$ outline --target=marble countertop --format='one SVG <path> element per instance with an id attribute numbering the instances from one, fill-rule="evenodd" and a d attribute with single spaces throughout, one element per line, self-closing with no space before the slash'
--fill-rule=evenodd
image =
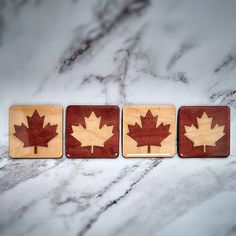
<path id="1" fill-rule="evenodd" d="M 87 236 L 91 235 L 116 236 L 144 235 L 167 236 L 179 235 L 204 236 L 236 236 L 236 122 L 234 118 L 236 114 L 236 67 L 235 16 L 236 2 L 215 0 L 200 1 L 178 0 L 72 0 L 68 1 L 58 0 L 0 0 L 0 82 L 1 86 L 0 127 L 0 236 L 51 235 Z M 225 159 L 182 159 L 177 156 L 165 159 L 125 159 L 121 156 L 117 159 L 90 160 L 84 159 L 69 160 L 64 157 L 58 160 L 11 160 L 8 156 L 8 108 L 13 104 L 56 104 L 66 105 L 73 104 L 117 104 L 121 107 L 126 103 L 143 104 L 174 104 L 177 108 L 181 105 L 229 105 L 231 109 L 231 156 Z"/>

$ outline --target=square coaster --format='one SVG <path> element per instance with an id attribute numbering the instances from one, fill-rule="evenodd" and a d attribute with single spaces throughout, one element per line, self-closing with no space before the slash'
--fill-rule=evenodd
<path id="1" fill-rule="evenodd" d="M 67 107 L 66 114 L 66 156 L 69 158 L 114 158 L 118 157 L 119 153 L 119 106 L 109 106 L 105 105 L 101 106 L 72 105 Z"/>
<path id="2" fill-rule="evenodd" d="M 230 108 L 227 106 L 182 106 L 179 110 L 178 122 L 179 124 L 179 132 L 178 136 L 179 140 L 179 146 L 178 151 L 180 157 L 227 157 L 230 153 Z"/>
<path id="3" fill-rule="evenodd" d="M 171 157 L 175 155 L 176 151 L 176 114 L 175 107 L 171 105 L 149 106 L 139 106 L 132 105 L 128 106 L 125 106 L 123 110 L 123 157 Z"/>
<path id="4" fill-rule="evenodd" d="M 18 105 L 10 107 L 9 112 L 9 156 L 13 158 L 58 158 L 62 157 L 62 128 L 63 110 L 60 105 Z"/>

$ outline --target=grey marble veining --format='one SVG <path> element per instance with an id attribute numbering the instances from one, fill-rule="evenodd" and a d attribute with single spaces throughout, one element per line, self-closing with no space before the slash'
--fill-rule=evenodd
<path id="1" fill-rule="evenodd" d="M 170 236 L 177 235 L 231 236 L 236 234 L 236 150 L 235 143 L 236 82 L 235 1 L 231 0 L 226 1 L 212 0 L 203 1 L 175 0 L 73 0 L 69 1 L 57 0 L 0 0 L 0 80 L 1 84 L 0 129 L 0 234 L 5 236 L 16 235 L 109 235 L 151 235 Z M 162 159 L 123 159 L 121 155 L 115 160 L 69 160 L 65 158 L 58 160 L 11 160 L 8 156 L 8 109 L 11 104 L 50 104 L 59 103 L 65 106 L 72 104 L 117 104 L 121 107 L 126 103 L 145 104 L 174 104 L 177 108 L 181 105 L 229 105 L 231 109 L 231 156 L 226 159 L 181 159 L 177 157 Z"/>

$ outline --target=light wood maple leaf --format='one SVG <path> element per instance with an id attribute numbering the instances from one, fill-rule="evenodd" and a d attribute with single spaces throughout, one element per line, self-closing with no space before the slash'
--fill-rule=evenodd
<path id="1" fill-rule="evenodd" d="M 94 112 L 92 112 L 89 117 L 85 117 L 85 128 L 80 124 L 77 126 L 72 126 L 73 133 L 71 135 L 75 138 L 81 143 L 81 147 L 86 147 L 91 146 L 91 153 L 94 153 L 94 146 L 103 147 L 105 142 L 114 135 L 113 132 L 113 125 L 109 126 L 105 125 L 104 126 L 100 128 L 101 117 L 97 117 Z"/>
<path id="2" fill-rule="evenodd" d="M 184 135 L 194 143 L 194 147 L 199 146 L 203 146 L 204 148 L 204 154 L 206 151 L 206 146 L 216 146 L 216 142 L 220 139 L 225 135 L 224 130 L 224 126 L 220 126 L 217 124 L 212 128 L 211 129 L 212 124 L 212 120 L 213 118 L 208 117 L 205 111 L 202 116 L 201 118 L 197 117 L 198 128 L 196 128 L 193 124 L 190 126 L 185 126 L 185 130 L 186 132 Z"/>

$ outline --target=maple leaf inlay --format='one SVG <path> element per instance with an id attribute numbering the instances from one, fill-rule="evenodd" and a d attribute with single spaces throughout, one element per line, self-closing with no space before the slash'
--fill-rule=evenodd
<path id="1" fill-rule="evenodd" d="M 185 131 L 186 131 L 184 135 L 194 143 L 194 147 L 199 146 L 203 146 L 204 152 L 205 154 L 206 150 L 206 146 L 216 146 L 216 142 L 220 139 L 225 135 L 224 130 L 224 126 L 220 126 L 217 124 L 212 128 L 211 129 L 212 124 L 212 120 L 213 118 L 208 117 L 205 111 L 202 116 L 201 118 L 197 117 L 198 128 L 196 128 L 193 124 L 190 126 L 185 126 Z"/>
<path id="2" fill-rule="evenodd" d="M 126 134 L 137 142 L 137 147 L 144 146 L 148 146 L 148 153 L 151 153 L 151 146 L 161 146 L 161 142 L 168 137 L 171 133 L 169 132 L 170 124 L 166 125 L 165 126 L 162 122 L 157 128 L 157 122 L 158 116 L 153 116 L 150 110 L 149 109 L 145 116 L 140 116 L 142 127 L 140 127 L 136 122 L 135 125 L 128 125 L 129 133 Z"/>
<path id="3" fill-rule="evenodd" d="M 58 133 L 56 133 L 57 127 L 57 125 L 50 125 L 50 123 L 48 123 L 44 128 L 43 125 L 45 116 L 40 117 L 37 111 L 36 109 L 31 117 L 27 116 L 28 126 L 28 127 L 23 123 L 22 122 L 21 126 L 15 125 L 14 124 L 15 131 L 14 136 L 16 137 L 24 143 L 24 147 L 34 147 L 34 153 L 37 154 L 37 147 L 39 146 L 44 147 L 48 147 L 48 142 L 58 135 Z"/>
<path id="4" fill-rule="evenodd" d="M 104 147 L 104 143 L 114 135 L 113 132 L 113 125 L 109 126 L 105 125 L 104 126 L 100 128 L 101 117 L 97 117 L 94 112 L 91 112 L 90 116 L 89 117 L 85 117 L 85 123 L 86 127 L 85 128 L 80 124 L 77 126 L 72 126 L 73 133 L 71 135 L 81 143 L 81 147 L 86 147 L 91 146 L 91 153 L 94 153 L 94 146 L 100 147 Z"/>

